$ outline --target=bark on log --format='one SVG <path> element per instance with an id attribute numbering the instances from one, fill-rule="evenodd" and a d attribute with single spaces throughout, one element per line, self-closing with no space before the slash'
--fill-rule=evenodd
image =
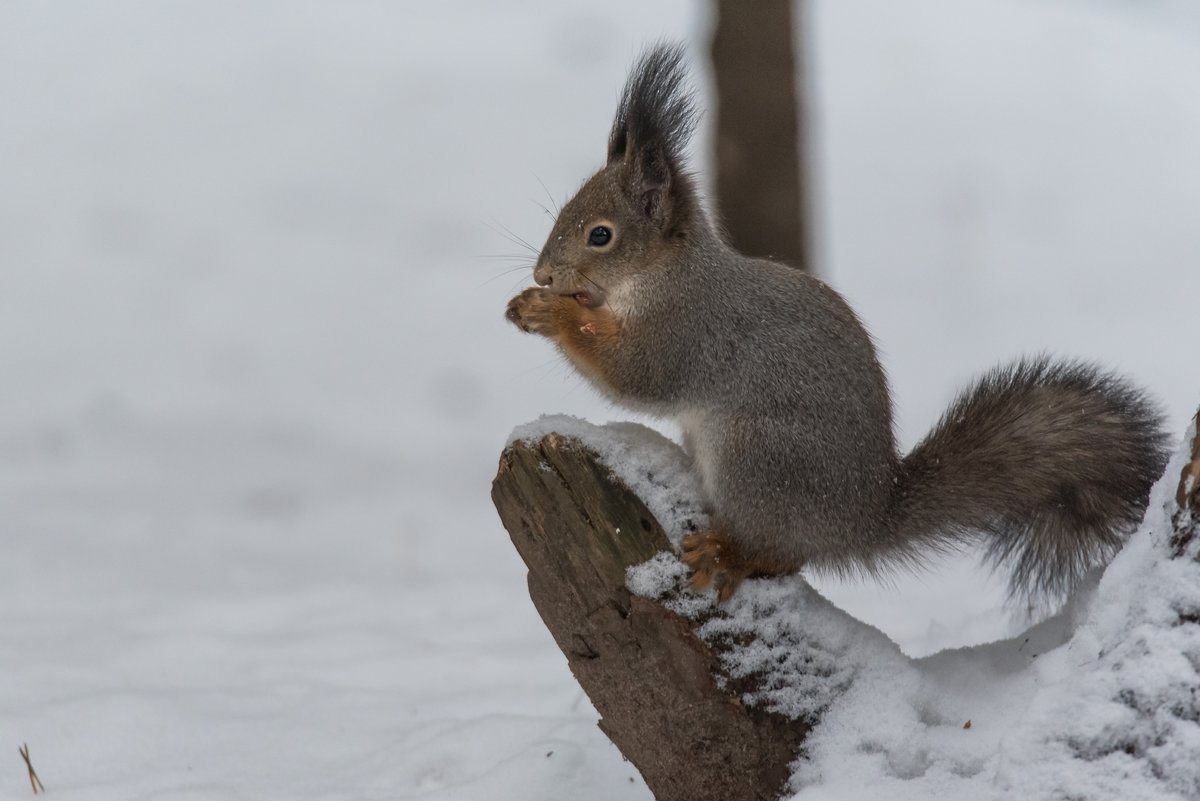
<path id="1" fill-rule="evenodd" d="M 649 600 L 631 595 L 625 587 L 625 569 L 671 547 L 660 525 L 639 498 L 577 440 L 549 434 L 536 445 L 516 441 L 502 455 L 492 494 L 498 513 L 529 570 L 529 593 L 545 624 L 568 659 L 570 668 L 601 716 L 600 728 L 637 768 L 658 801 L 769 801 L 780 796 L 808 726 L 775 714 L 747 708 L 724 675 L 716 652 L 698 638 L 687 619 Z"/>

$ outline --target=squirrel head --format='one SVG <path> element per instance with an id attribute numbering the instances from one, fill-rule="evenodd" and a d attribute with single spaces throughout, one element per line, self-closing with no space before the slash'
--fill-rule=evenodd
<path id="1" fill-rule="evenodd" d="M 584 184 L 577 194 L 564 205 L 539 256 L 534 273 L 536 282 L 558 293 L 576 295 L 589 305 L 603 305 L 606 296 L 635 280 L 640 273 L 654 269 L 654 263 L 674 250 L 703 220 L 703 213 L 683 153 L 695 126 L 697 114 L 686 80 L 682 46 L 661 44 L 646 52 L 633 68 L 619 103 L 608 143 L 607 164 Z"/>

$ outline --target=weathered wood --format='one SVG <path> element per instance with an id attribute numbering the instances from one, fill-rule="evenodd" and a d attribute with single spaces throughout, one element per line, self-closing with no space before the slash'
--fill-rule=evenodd
<path id="1" fill-rule="evenodd" d="M 631 595 L 625 587 L 625 569 L 671 547 L 661 526 L 641 500 L 605 467 L 596 455 L 576 440 L 550 434 L 535 445 L 517 441 L 504 452 L 493 487 L 493 501 L 514 544 L 529 569 L 528 585 L 532 600 L 601 717 L 600 728 L 638 769 L 658 801 L 769 801 L 780 796 L 808 727 L 778 715 L 747 708 L 726 682 L 717 654 L 697 636 L 688 620 L 654 602 Z"/>

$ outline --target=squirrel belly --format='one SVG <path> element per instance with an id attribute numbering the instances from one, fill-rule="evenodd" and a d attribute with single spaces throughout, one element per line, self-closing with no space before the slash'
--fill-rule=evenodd
<path id="1" fill-rule="evenodd" d="M 1139 518 L 1167 457 L 1161 414 L 1143 392 L 1093 365 L 1037 358 L 994 369 L 961 394 L 923 441 L 902 459 L 895 444 L 889 388 L 869 334 L 842 297 L 823 282 L 785 265 L 741 255 L 724 241 L 702 205 L 682 155 L 696 118 L 678 47 L 659 46 L 641 58 L 625 86 L 609 138 L 607 163 L 563 207 L 537 261 L 534 286 L 511 300 L 505 316 L 523 331 L 547 337 L 594 386 L 616 403 L 679 420 L 712 514 L 715 531 L 684 541 L 685 558 L 699 587 L 715 582 L 724 598 L 748 575 L 792 573 L 806 567 L 846 574 L 919 566 L 930 556 L 983 536 L 987 560 L 1010 567 L 1012 596 L 1037 603 L 1059 599 L 1088 571 L 1107 562 Z"/>

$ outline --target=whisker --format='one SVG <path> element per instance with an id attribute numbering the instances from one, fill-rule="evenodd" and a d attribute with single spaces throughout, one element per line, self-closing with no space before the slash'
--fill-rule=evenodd
<path id="1" fill-rule="evenodd" d="M 524 239 L 519 236 L 505 226 L 501 225 L 500 227 L 511 237 L 510 241 L 514 241 L 526 248 L 531 252 L 535 254 L 539 254 L 540 250 L 532 245 Z"/>
<path id="2" fill-rule="evenodd" d="M 543 181 L 536 174 L 531 172 L 532 175 L 542 188 L 550 202 L 551 206 L 556 210 L 553 216 L 557 217 L 561 210 Z"/>
<path id="3" fill-rule="evenodd" d="M 533 265 L 529 264 L 524 264 L 506 269 L 497 274 L 495 277 L 500 277 L 511 274 L 511 273 L 523 270 L 532 270 Z"/>
<path id="4" fill-rule="evenodd" d="M 480 289 L 515 272 L 529 269 L 529 266 L 525 265 L 505 270 L 483 281 L 474 287 L 476 289 Z"/>
<path id="5" fill-rule="evenodd" d="M 512 293 L 516 291 L 520 288 L 525 285 L 525 279 L 521 278 L 523 279 L 519 279 L 508 288 L 508 293 Z"/>
<path id="6" fill-rule="evenodd" d="M 579 275 L 599 290 L 603 294 L 607 294 L 607 290 L 595 281 L 588 276 L 580 272 Z"/>
<path id="7" fill-rule="evenodd" d="M 538 255 L 539 251 L 527 242 L 514 234 L 513 232 L 496 222 L 495 225 L 488 224 L 489 228 L 499 235 L 504 237 L 513 244 L 517 245 L 526 249 L 534 255 Z"/>

